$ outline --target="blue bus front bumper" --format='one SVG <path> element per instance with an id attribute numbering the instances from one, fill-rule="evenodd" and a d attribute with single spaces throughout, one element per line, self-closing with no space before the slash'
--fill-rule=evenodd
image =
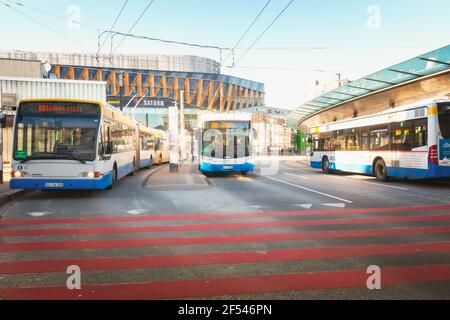
<path id="1" fill-rule="evenodd" d="M 94 179 L 44 179 L 22 178 L 12 178 L 10 181 L 10 189 L 20 189 L 31 190 L 35 189 L 54 190 L 84 190 L 97 189 L 102 190 L 106 188 L 111 185 L 112 181 L 112 177 L 111 173 L 107 173 L 102 178 Z M 49 187 L 47 183 L 62 184 L 61 186 L 53 187 Z"/>
<path id="2" fill-rule="evenodd" d="M 245 172 L 254 171 L 254 164 L 250 163 L 238 164 L 219 164 L 201 163 L 199 166 L 199 170 L 202 172 Z"/>

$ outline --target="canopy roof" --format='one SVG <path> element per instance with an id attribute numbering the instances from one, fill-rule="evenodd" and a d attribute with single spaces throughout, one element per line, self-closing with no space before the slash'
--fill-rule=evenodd
<path id="1" fill-rule="evenodd" d="M 307 118 L 326 109 L 332 108 L 336 106 L 359 97 L 372 93 L 412 80 L 433 74 L 450 68 L 450 45 L 444 47 L 403 62 L 351 82 L 338 88 L 323 94 L 300 106 L 290 113 L 287 120 L 289 124 L 295 127 L 301 122 Z"/>

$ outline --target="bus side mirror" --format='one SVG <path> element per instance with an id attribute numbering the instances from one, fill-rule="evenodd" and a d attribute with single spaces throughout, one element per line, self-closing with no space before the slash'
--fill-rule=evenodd
<path id="1" fill-rule="evenodd" d="M 106 146 L 106 154 L 112 154 L 113 152 L 113 142 L 108 142 Z"/>
<path id="2" fill-rule="evenodd" d="M 6 128 L 6 115 L 2 114 L 0 116 L 0 127 L 2 128 Z"/>

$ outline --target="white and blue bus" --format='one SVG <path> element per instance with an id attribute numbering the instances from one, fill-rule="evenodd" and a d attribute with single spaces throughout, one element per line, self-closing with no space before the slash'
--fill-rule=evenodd
<path id="1" fill-rule="evenodd" d="M 251 152 L 251 125 L 252 115 L 249 113 L 229 113 L 225 114 L 213 113 L 202 113 L 200 117 L 201 138 L 200 141 L 199 170 L 204 173 L 213 172 L 239 172 L 245 174 L 254 170 L 254 164 Z"/>
<path id="2" fill-rule="evenodd" d="M 393 108 L 371 115 L 325 124 L 311 129 L 311 139 L 313 143 L 313 152 L 311 156 L 311 166 L 322 170 L 328 174 L 338 170 L 373 175 L 380 181 L 386 181 L 390 178 L 422 179 L 429 178 L 450 177 L 450 103 L 449 99 L 419 102 Z"/>
<path id="3" fill-rule="evenodd" d="M 13 145 L 13 156 L 10 188 L 17 189 L 35 189 L 48 190 L 71 189 L 111 189 L 118 180 L 128 175 L 133 175 L 138 168 L 144 166 L 151 166 L 153 157 L 152 145 L 145 140 L 145 150 L 140 150 L 139 139 L 139 125 L 133 120 L 125 116 L 117 109 L 109 105 L 98 102 L 75 100 L 49 99 L 37 99 L 20 101 L 15 117 Z M 141 143 L 143 143 L 145 134 L 141 134 Z"/>

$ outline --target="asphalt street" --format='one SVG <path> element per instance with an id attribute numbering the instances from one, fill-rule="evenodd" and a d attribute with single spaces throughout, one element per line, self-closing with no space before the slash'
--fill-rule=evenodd
<path id="1" fill-rule="evenodd" d="M 31 191 L 0 209 L 0 299 L 212 299 L 216 298 L 271 299 L 450 299 L 450 180 L 441 180 L 377 182 L 373 177 L 345 173 L 325 174 L 311 168 L 304 162 L 286 161 L 278 163 L 259 163 L 256 173 L 206 176 L 198 172 L 195 165 L 184 165 L 179 173 L 169 173 L 167 165 L 139 171 L 135 176 L 123 178 L 112 191 Z M 80 290 L 68 290 L 67 285 L 67 266 L 80 266 L 82 286 Z M 369 290 L 367 284 L 369 266 L 379 266 L 381 271 L 381 289 Z"/>

